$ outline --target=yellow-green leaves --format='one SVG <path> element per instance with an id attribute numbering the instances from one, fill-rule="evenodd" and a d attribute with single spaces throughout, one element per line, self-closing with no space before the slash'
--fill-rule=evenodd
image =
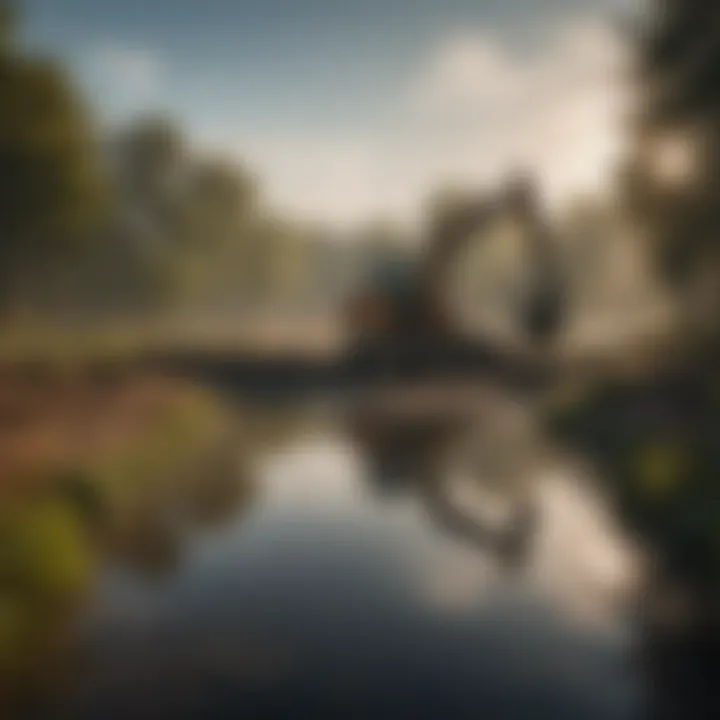
<path id="1" fill-rule="evenodd" d="M 90 575 L 92 564 L 83 522 L 69 503 L 59 498 L 48 498 L 32 502 L 26 507 L 14 508 L 0 517 L 0 534 L 3 546 L 0 552 L 0 577 L 4 578 L 6 585 L 26 595 L 25 600 L 44 598 L 65 598 L 83 590 Z"/>
<path id="2" fill-rule="evenodd" d="M 649 500 L 660 500 L 666 498 L 679 488 L 687 481 L 691 466 L 691 458 L 687 449 L 680 444 L 669 441 L 658 441 L 642 446 L 635 454 L 633 465 L 633 471 L 634 484 L 643 497 Z"/>

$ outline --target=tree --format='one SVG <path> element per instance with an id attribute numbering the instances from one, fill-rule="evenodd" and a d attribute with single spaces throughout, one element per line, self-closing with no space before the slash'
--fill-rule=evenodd
<path id="1" fill-rule="evenodd" d="M 244 169 L 226 161 L 208 157 L 193 151 L 182 131 L 169 118 L 149 116 L 136 120 L 113 140 L 111 154 L 117 197 L 115 220 L 117 251 L 129 259 L 126 270 L 148 290 L 141 295 L 146 299 L 188 302 L 227 288 L 232 279 L 239 284 L 244 255 L 257 203 L 255 181 Z"/>
<path id="2" fill-rule="evenodd" d="M 115 222 L 126 234 L 147 245 L 168 243 L 178 235 L 185 190 L 184 183 L 188 160 L 185 140 L 179 129 L 168 119 L 156 117 L 147 117 L 134 122 L 120 133 L 111 143 L 111 159 L 116 197 L 116 213 Z"/>
<path id="3" fill-rule="evenodd" d="M 682 311 L 673 338 L 674 352 L 659 352 L 653 345 L 645 362 L 628 363 L 627 376 L 596 378 L 584 398 L 574 398 L 558 416 L 557 433 L 595 463 L 610 487 L 620 516 L 649 556 L 644 625 L 654 687 L 664 717 L 717 717 L 717 658 L 720 654 L 718 611 L 720 604 L 720 513 L 718 433 L 720 414 L 717 377 L 720 288 L 720 5 L 702 0 L 657 0 L 649 23 L 641 35 L 638 64 L 641 110 L 635 128 L 635 147 L 625 173 L 626 196 L 658 274 Z"/>
<path id="4" fill-rule="evenodd" d="M 720 299 L 716 292 L 720 278 L 720 5 L 702 0 L 658 0 L 650 21 L 641 35 L 638 70 L 642 109 L 635 128 L 635 150 L 626 170 L 626 190 L 632 211 L 647 239 L 659 273 L 687 309 L 686 318 L 698 315 L 697 299 L 704 301 L 700 314 L 705 318 L 716 313 Z"/>
<path id="5" fill-rule="evenodd" d="M 33 275 L 44 277 L 56 262 L 66 259 L 82 238 L 89 237 L 103 213 L 103 176 L 99 165 L 89 117 L 69 79 L 57 65 L 47 60 L 28 56 L 14 41 L 11 15 L 6 7 L 0 18 L 0 291 L 2 303 L 7 307 L 13 293 L 26 287 Z"/>
<path id="6" fill-rule="evenodd" d="M 223 160 L 203 158 L 197 158 L 189 169 L 187 191 L 182 221 L 182 228 L 186 260 L 194 270 L 201 289 L 209 289 L 214 285 L 227 291 L 230 287 L 242 284 L 246 279 L 245 274 L 251 263 L 250 247 L 254 238 L 258 204 L 256 182 L 243 168 Z"/>

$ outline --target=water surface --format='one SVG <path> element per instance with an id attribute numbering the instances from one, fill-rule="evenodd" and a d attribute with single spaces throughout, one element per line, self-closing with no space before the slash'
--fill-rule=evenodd
<path id="1" fill-rule="evenodd" d="M 412 490 L 389 498 L 374 491 L 363 455 L 332 422 L 306 419 L 299 430 L 237 462 L 249 464 L 257 487 L 251 503 L 240 504 L 225 523 L 181 536 L 181 560 L 159 578 L 136 573 L 130 566 L 107 562 L 94 597 L 82 619 L 81 670 L 66 701 L 68 718 L 286 718 L 291 717 L 396 718 L 611 719 L 632 716 L 638 689 L 630 669 L 629 638 L 601 593 L 617 555 L 595 506 L 576 489 L 560 480 L 549 481 L 545 498 L 556 518 L 546 522 L 534 558 L 527 569 L 507 574 L 483 550 L 437 526 Z"/>

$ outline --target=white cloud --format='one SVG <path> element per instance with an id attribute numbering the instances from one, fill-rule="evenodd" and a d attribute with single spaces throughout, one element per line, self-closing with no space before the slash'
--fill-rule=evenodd
<path id="1" fill-rule="evenodd" d="M 327 136 L 308 131 L 282 137 L 254 138 L 214 138 L 226 147 L 231 147 L 253 164 L 265 179 L 271 199 L 295 212 L 347 225 L 377 213 L 412 220 L 424 195 L 442 182 L 481 184 L 493 181 L 518 166 L 536 169 L 551 201 L 561 201 L 573 193 L 604 188 L 622 148 L 622 123 L 626 94 L 622 77 L 625 49 L 611 30 L 599 20 L 579 19 L 551 29 L 537 48 L 520 50 L 485 32 L 463 32 L 439 42 L 407 88 L 400 88 L 394 109 L 395 127 L 362 138 L 351 133 Z"/>
<path id="2" fill-rule="evenodd" d="M 624 49 L 612 31 L 598 21 L 581 20 L 554 29 L 536 52 L 519 53 L 483 34 L 457 36 L 440 45 L 413 89 L 410 102 L 425 121 L 426 144 L 439 150 L 435 163 L 439 173 L 478 183 L 495 177 L 516 164 L 532 167 L 540 174 L 552 199 L 561 199 L 572 191 L 602 187 L 615 160 L 622 150 L 622 123 L 626 92 L 623 83 Z"/>

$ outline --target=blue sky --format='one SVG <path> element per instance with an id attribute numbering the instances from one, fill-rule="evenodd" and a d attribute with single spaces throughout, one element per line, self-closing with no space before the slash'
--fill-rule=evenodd
<path id="1" fill-rule="evenodd" d="M 155 108 L 170 111 L 193 136 L 219 150 L 248 158 L 265 178 L 270 194 L 283 204 L 314 214 L 323 214 L 323 196 L 330 191 L 328 213 L 336 219 L 370 213 L 394 213 L 414 200 L 381 185 L 384 178 L 413 186 L 413 198 L 443 170 L 437 158 L 425 168 L 417 168 L 419 148 L 432 140 L 435 154 L 458 133 L 428 117 L 425 132 L 409 108 L 416 89 L 431 82 L 446 57 L 456 53 L 459 76 L 477 66 L 481 76 L 488 61 L 508 83 L 538 63 L 558 67 L 571 62 L 572 42 L 566 39 L 565 57 L 552 58 L 564 28 L 597 29 L 622 0 L 287 0 L 25 0 L 25 31 L 28 41 L 62 58 L 70 65 L 102 118 L 112 122 Z M 473 121 L 478 128 L 488 119 L 480 111 L 482 87 L 473 99 Z M 363 202 L 337 203 L 346 175 L 346 196 L 363 195 Z M 320 159 L 316 178 L 298 166 L 313 164 L 314 156 Z M 503 112 L 496 90 L 486 101 Z M 391 148 L 393 170 L 381 166 Z M 463 147 L 453 147 L 455 155 L 463 155 Z M 463 43 L 469 60 L 461 60 Z"/>

